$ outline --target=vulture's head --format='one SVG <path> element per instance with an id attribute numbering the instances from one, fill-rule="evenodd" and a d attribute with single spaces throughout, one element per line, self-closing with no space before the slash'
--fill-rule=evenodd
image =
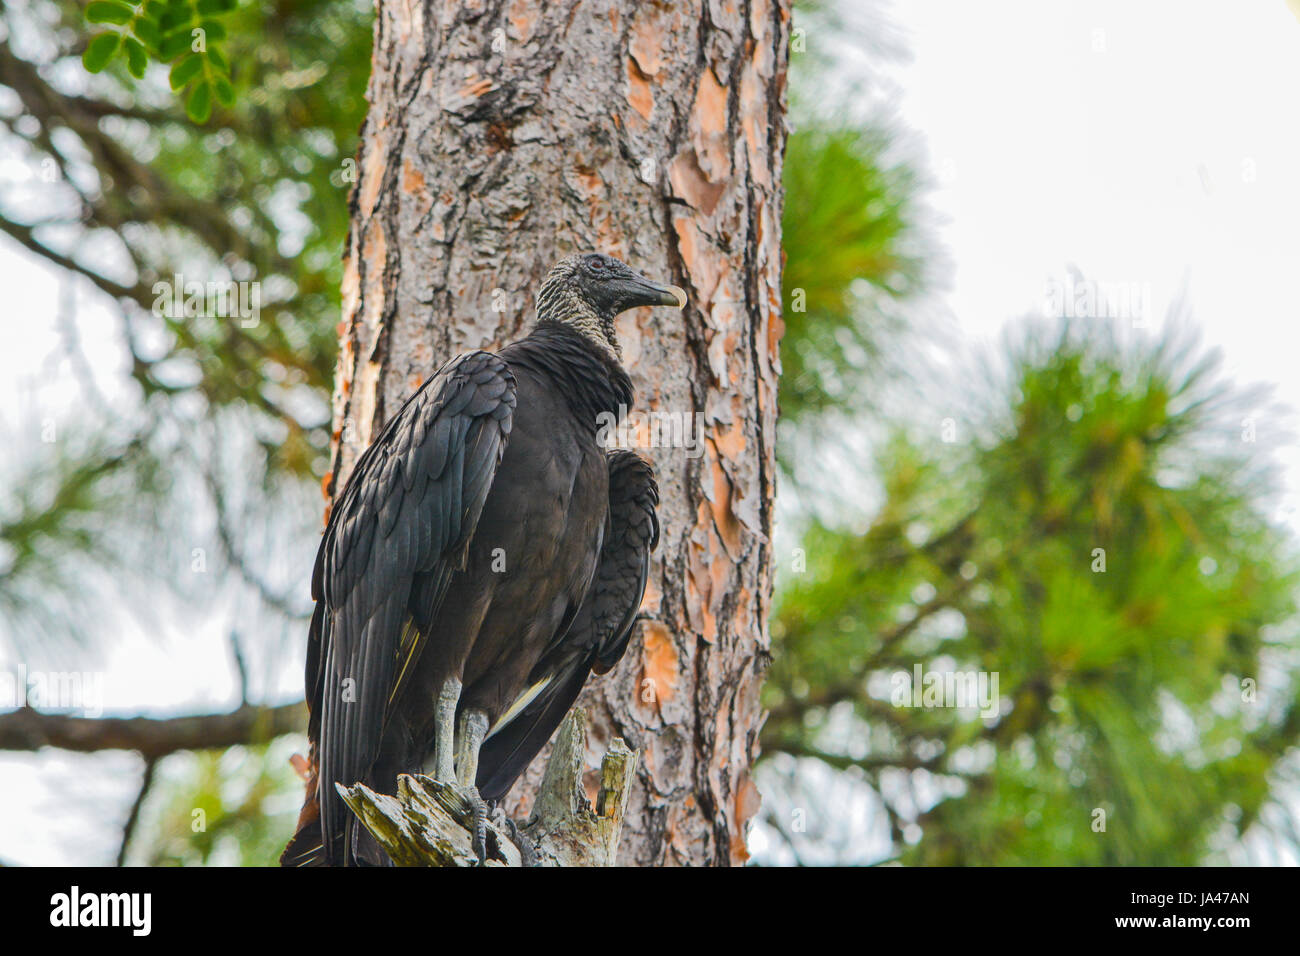
<path id="1" fill-rule="evenodd" d="M 555 322 L 573 326 L 599 345 L 612 351 L 615 357 L 622 357 L 614 329 L 614 318 L 623 311 L 642 306 L 669 306 L 680 309 L 686 306 L 686 294 L 679 287 L 655 282 L 636 272 L 618 259 L 598 253 L 587 253 L 564 258 L 548 273 L 541 286 L 537 299 L 539 322 Z"/>

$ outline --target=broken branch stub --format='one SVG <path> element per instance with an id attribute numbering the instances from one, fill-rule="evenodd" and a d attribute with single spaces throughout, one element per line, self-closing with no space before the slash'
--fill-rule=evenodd
<path id="1" fill-rule="evenodd" d="M 601 763 L 601 780 L 594 809 L 587 797 L 582 781 L 585 768 L 586 720 L 583 710 L 575 708 L 561 724 L 530 819 L 521 830 L 535 844 L 538 866 L 615 866 L 619 836 L 636 772 L 637 756 L 619 737 L 614 739 Z M 397 866 L 475 866 L 477 861 L 472 848 L 472 807 L 463 790 L 417 773 L 398 777 L 396 795 L 383 795 L 360 783 L 350 788 L 336 785 L 344 801 Z M 521 855 L 508 833 L 489 817 L 487 824 L 488 865 L 521 866 Z"/>

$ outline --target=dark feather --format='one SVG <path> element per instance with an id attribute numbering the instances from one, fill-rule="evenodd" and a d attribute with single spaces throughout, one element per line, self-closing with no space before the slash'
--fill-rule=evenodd
<path id="1" fill-rule="evenodd" d="M 500 799 L 552 736 L 577 697 L 591 672 L 604 673 L 613 668 L 624 654 L 645 589 L 651 553 L 658 541 L 659 528 L 656 512 L 658 492 L 651 466 L 631 451 L 619 450 L 607 454 L 609 473 L 609 509 L 599 563 L 588 594 L 569 625 L 558 632 L 530 677 L 530 685 L 549 676 L 550 684 L 509 723 L 487 739 L 480 754 L 478 786 L 485 799 Z"/>
<path id="2" fill-rule="evenodd" d="M 324 863 L 344 862 L 352 818 L 333 789 L 335 780 L 350 785 L 366 777 L 378 755 L 389 704 L 400 688 L 394 687 L 405 620 L 413 616 L 429 620 L 444 589 L 415 578 L 428 575 L 443 583 L 478 521 L 496 467 L 504 452 L 515 399 L 515 380 L 506 363 L 497 355 L 479 351 L 458 357 L 433 376 L 402 408 L 360 458 L 329 520 L 318 556 L 313 591 L 319 602 L 311 630 L 306 679 L 320 758 L 318 799 Z"/>

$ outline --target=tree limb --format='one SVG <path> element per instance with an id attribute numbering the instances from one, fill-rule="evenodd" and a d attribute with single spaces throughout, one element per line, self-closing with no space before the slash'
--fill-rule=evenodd
<path id="1" fill-rule="evenodd" d="M 284 734 L 302 730 L 306 725 L 307 713 L 303 701 L 274 707 L 246 705 L 226 714 L 189 715 L 171 718 L 95 718 L 43 713 L 27 707 L 0 715 L 0 750 L 35 751 L 47 746 L 85 753 L 116 749 L 138 751 L 146 760 L 155 759 L 183 750 L 215 749 L 263 742 Z"/>
<path id="2" fill-rule="evenodd" d="M 148 758 L 145 762 L 141 783 L 136 798 L 133 803 L 124 826 L 120 845 L 115 864 L 119 867 L 125 866 L 127 854 L 138 823 L 141 810 L 152 786 L 154 780 L 157 763 L 157 758 Z"/>

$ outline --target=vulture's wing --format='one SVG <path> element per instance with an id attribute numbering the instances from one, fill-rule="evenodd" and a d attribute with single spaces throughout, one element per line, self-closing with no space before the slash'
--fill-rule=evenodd
<path id="1" fill-rule="evenodd" d="M 313 596 L 318 602 L 310 637 L 306 678 L 313 709 L 309 735 L 318 746 L 322 842 L 327 862 L 339 852 L 333 841 L 349 830 L 347 811 L 333 788 L 335 780 L 350 785 L 366 776 L 379 752 L 387 713 L 408 664 L 417 658 L 428 623 L 444 597 L 449 576 L 460 569 L 508 439 L 516 397 L 516 382 L 506 363 L 493 353 L 467 352 L 445 365 L 402 408 L 361 457 L 331 514 L 313 573 Z"/>
<path id="2" fill-rule="evenodd" d="M 488 737 L 481 750 L 477 782 L 484 799 L 500 799 L 554 733 L 576 699 L 591 671 L 603 675 L 623 657 L 645 589 L 651 553 L 658 541 L 659 527 L 656 511 L 658 492 L 651 466 L 631 451 L 618 450 L 607 453 L 609 472 L 609 511 L 600 557 L 590 590 L 567 631 L 558 635 L 531 675 L 532 688 L 523 705 L 504 716 Z"/>

